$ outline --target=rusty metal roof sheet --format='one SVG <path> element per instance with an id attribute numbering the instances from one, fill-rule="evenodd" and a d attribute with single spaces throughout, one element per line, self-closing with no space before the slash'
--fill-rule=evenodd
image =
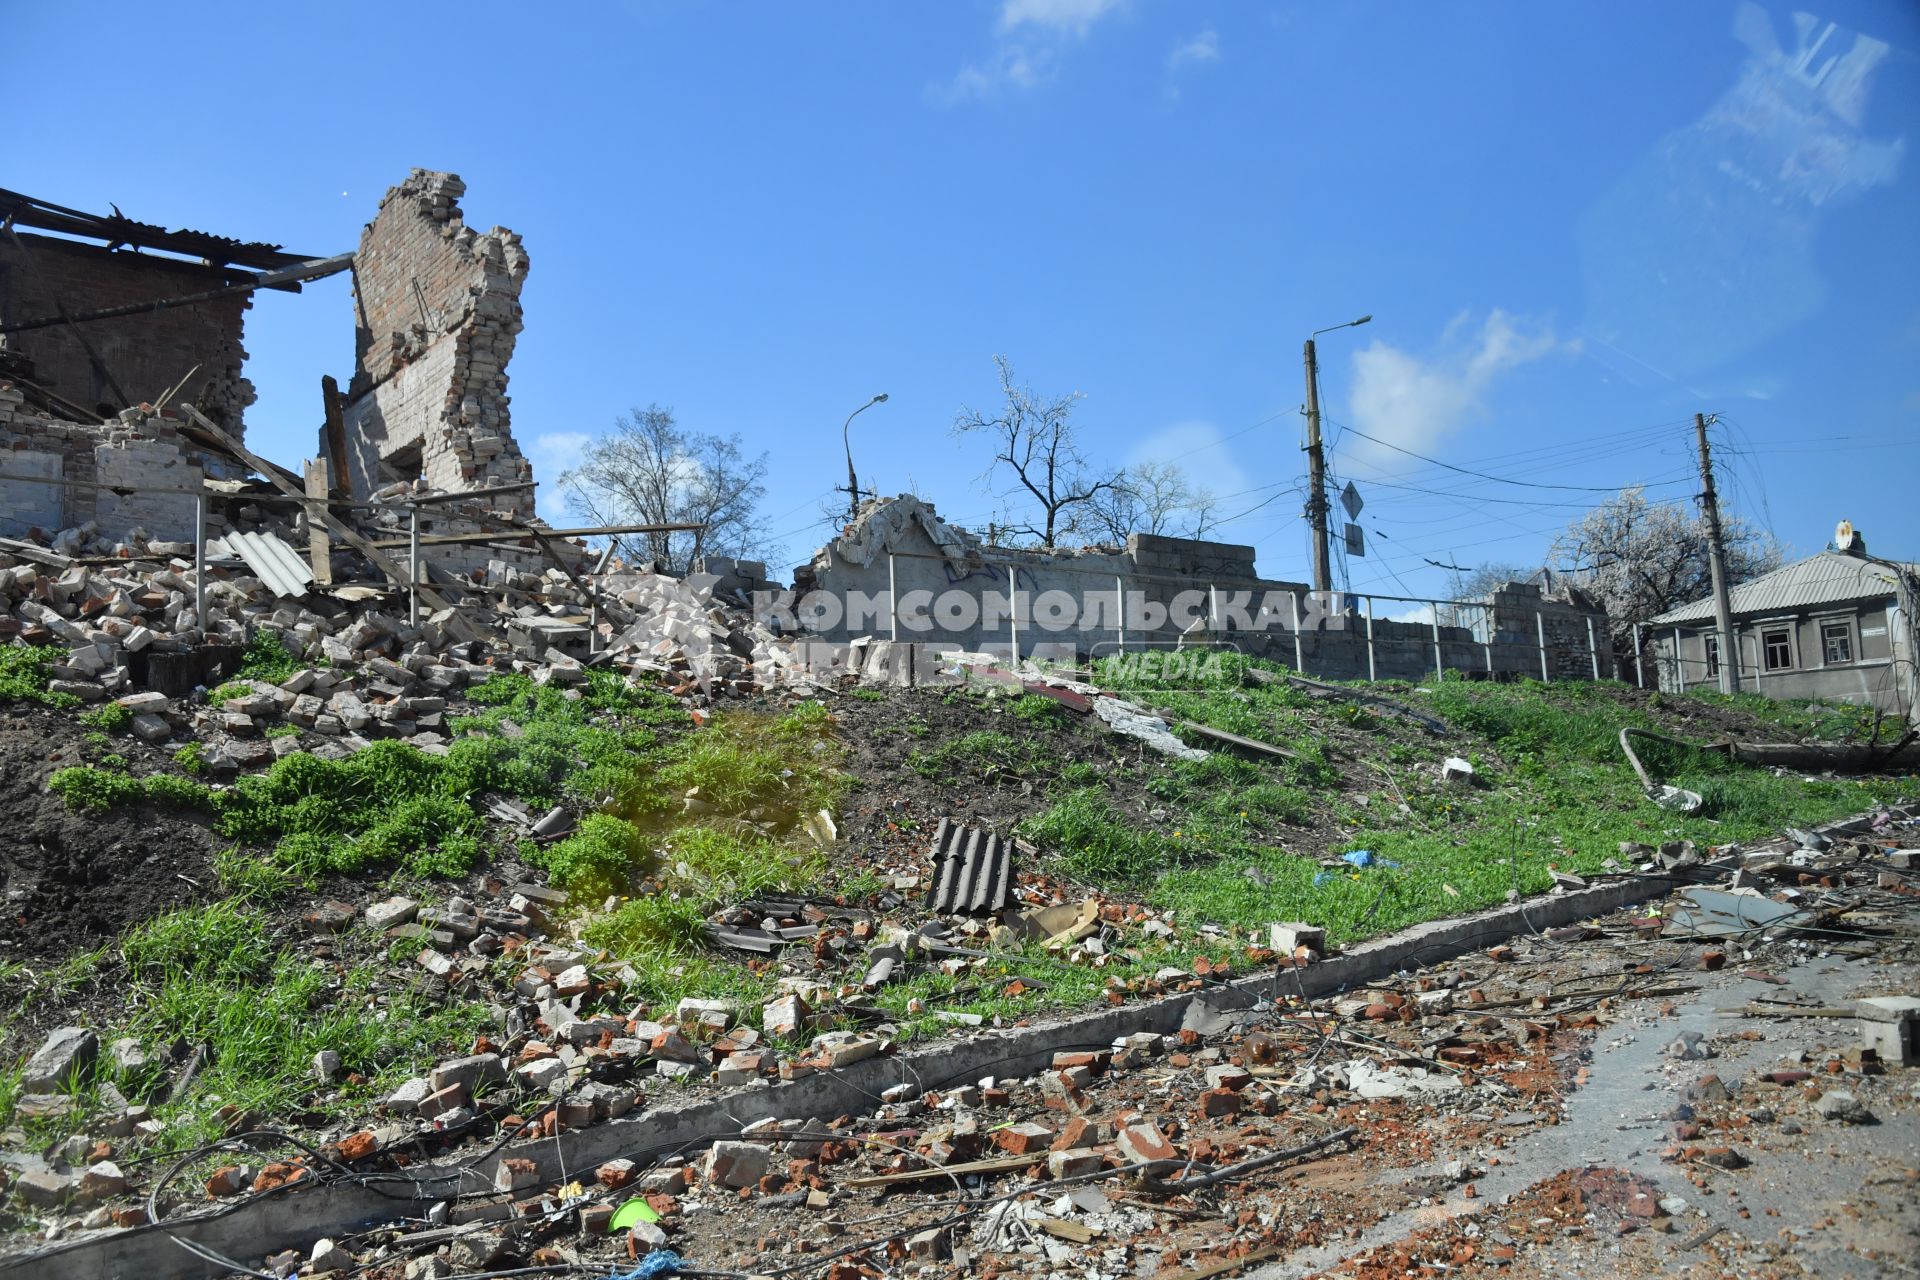
<path id="1" fill-rule="evenodd" d="M 1821 552 L 1732 588 L 1729 594 L 1732 614 L 1738 618 L 1789 612 L 1804 608 L 1891 597 L 1895 594 L 1893 569 L 1845 554 Z M 1709 597 L 1668 611 L 1650 620 L 1652 626 L 1709 622 L 1714 618 L 1713 600 Z"/>
<path id="2" fill-rule="evenodd" d="M 278 597 L 303 596 L 313 579 L 310 563 L 283 541 L 269 534 L 246 532 L 234 532 L 226 534 L 224 540 Z"/>
<path id="3" fill-rule="evenodd" d="M 934 841 L 935 879 L 928 898 L 930 909 L 941 914 L 990 914 L 1004 909 L 1010 901 L 1012 884 L 1011 845 L 1004 839 L 979 829 L 959 826 L 944 817 L 936 830 Z"/>

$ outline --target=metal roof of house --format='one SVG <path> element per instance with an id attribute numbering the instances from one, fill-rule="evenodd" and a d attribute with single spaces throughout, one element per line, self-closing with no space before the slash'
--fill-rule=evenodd
<path id="1" fill-rule="evenodd" d="M 1731 613 L 1737 617 L 1787 612 L 1803 608 L 1890 597 L 1896 593 L 1891 569 L 1848 555 L 1823 551 L 1732 588 L 1730 594 Z M 1650 624 L 1681 624 L 1711 621 L 1714 617 L 1713 600 L 1709 597 L 1668 611 L 1650 620 Z"/>

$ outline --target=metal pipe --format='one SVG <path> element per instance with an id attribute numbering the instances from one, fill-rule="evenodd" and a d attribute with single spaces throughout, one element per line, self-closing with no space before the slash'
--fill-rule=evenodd
<path id="1" fill-rule="evenodd" d="M 1370 682 L 1377 680 L 1376 667 L 1376 654 L 1374 640 L 1374 628 L 1373 601 L 1371 596 L 1364 597 L 1366 610 L 1366 637 L 1368 668 L 1368 678 Z"/>
<path id="2" fill-rule="evenodd" d="M 895 563 L 893 553 L 888 553 L 888 578 L 889 584 L 888 593 L 890 640 L 898 642 L 898 618 Z"/>
<path id="3" fill-rule="evenodd" d="M 1494 625 L 1491 606 L 1482 606 L 1483 612 L 1482 620 L 1485 631 L 1485 638 L 1483 642 L 1485 668 L 1490 678 L 1494 671 L 1492 640 L 1494 632 Z"/>
<path id="4" fill-rule="evenodd" d="M 1640 624 L 1636 622 L 1633 626 L 1633 638 L 1635 662 L 1636 687 L 1644 688 L 1644 668 L 1642 652 L 1641 631 Z"/>
<path id="5" fill-rule="evenodd" d="M 417 627 L 419 623 L 420 540 L 418 508 L 412 508 L 409 513 L 409 594 L 410 626 Z"/>
<path id="6" fill-rule="evenodd" d="M 1542 683 L 1550 682 L 1547 653 L 1544 634 L 1544 623 L 1543 614 L 1536 609 L 1536 624 Z"/>
<path id="7" fill-rule="evenodd" d="M 1289 594 L 1292 616 L 1292 625 L 1295 655 L 1295 671 L 1305 675 L 1299 603 L 1299 594 L 1297 590 L 1291 590 Z"/>
<path id="8" fill-rule="evenodd" d="M 1124 654 L 1126 641 L 1125 612 L 1126 605 L 1124 585 L 1124 579 L 1117 574 L 1115 578 L 1116 592 L 1116 626 L 1119 651 Z"/>
<path id="9" fill-rule="evenodd" d="M 1596 682 L 1601 679 L 1600 666 L 1598 659 L 1596 633 L 1592 618 L 1589 614 L 1585 619 L 1588 632 L 1592 677 Z"/>
<path id="10" fill-rule="evenodd" d="M 1444 676 L 1444 663 L 1439 628 L 1437 607 L 1430 612 L 1431 631 L 1436 663 L 1436 680 Z"/>
<path id="11" fill-rule="evenodd" d="M 1017 571 L 1011 564 L 1008 568 L 1009 582 L 1009 599 L 1008 606 L 1011 656 L 1010 665 L 1017 667 L 1019 656 L 1019 646 L 1017 620 Z"/>
<path id="12" fill-rule="evenodd" d="M 205 581 L 206 576 L 207 504 L 204 493 L 195 494 L 195 606 L 196 622 L 204 640 L 208 623 Z"/>

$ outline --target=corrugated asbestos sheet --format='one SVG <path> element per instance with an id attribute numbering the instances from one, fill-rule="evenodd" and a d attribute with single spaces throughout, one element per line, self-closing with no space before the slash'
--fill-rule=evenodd
<path id="1" fill-rule="evenodd" d="M 1740 618 L 1792 612 L 1797 609 L 1894 596 L 1895 590 L 1892 570 L 1843 553 L 1821 552 L 1730 589 L 1731 614 Z M 1651 626 L 1713 621 L 1714 613 L 1710 597 L 1669 611 L 1649 621 Z"/>
<path id="2" fill-rule="evenodd" d="M 1004 909 L 1009 904 L 1012 884 L 1011 844 L 1002 838 L 976 828 L 958 826 L 943 817 L 934 837 L 935 878 L 929 897 L 929 907 L 938 914 L 990 914 Z"/>
<path id="3" fill-rule="evenodd" d="M 284 542 L 272 535 L 250 532 L 233 532 L 225 535 L 224 540 L 277 596 L 292 597 L 304 595 L 313 578 L 310 563 Z"/>

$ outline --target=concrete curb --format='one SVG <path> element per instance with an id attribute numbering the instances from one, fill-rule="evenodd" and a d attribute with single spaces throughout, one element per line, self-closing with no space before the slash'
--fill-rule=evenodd
<path id="1" fill-rule="evenodd" d="M 399 1187 L 386 1195 L 355 1186 L 293 1187 L 208 1215 L 89 1235 L 0 1261 L 0 1276 L 22 1280 L 199 1280 L 224 1273 L 175 1245 L 168 1232 L 244 1262 L 258 1259 L 266 1248 L 307 1247 L 322 1237 L 348 1235 L 397 1218 L 410 1204 L 416 1214 L 462 1189 L 492 1192 L 494 1167 L 507 1156 L 535 1162 L 543 1184 L 578 1175 L 614 1157 L 657 1153 L 737 1136 L 742 1127 L 769 1118 L 785 1123 L 829 1119 L 872 1109 L 884 1089 L 906 1082 L 931 1090 L 986 1075 L 1017 1077 L 1036 1073 L 1064 1046 L 1101 1046 L 1135 1032 L 1174 1033 L 1196 998 L 1248 1008 L 1270 993 L 1323 997 L 1390 976 L 1405 967 L 1441 963 L 1475 948 L 1601 915 L 1666 895 L 1691 880 L 1646 874 L 1409 927 L 1298 971 L 1299 985 L 1276 969 L 1248 975 L 1224 985 L 960 1041 L 950 1041 L 769 1087 L 748 1086 L 725 1095 L 652 1110 L 584 1129 L 510 1146 L 467 1171 L 456 1165 L 433 1165 L 414 1171 L 413 1196 L 403 1199 Z M 1841 836 L 1865 830 L 1870 819 L 1856 816 L 1815 829 Z"/>

